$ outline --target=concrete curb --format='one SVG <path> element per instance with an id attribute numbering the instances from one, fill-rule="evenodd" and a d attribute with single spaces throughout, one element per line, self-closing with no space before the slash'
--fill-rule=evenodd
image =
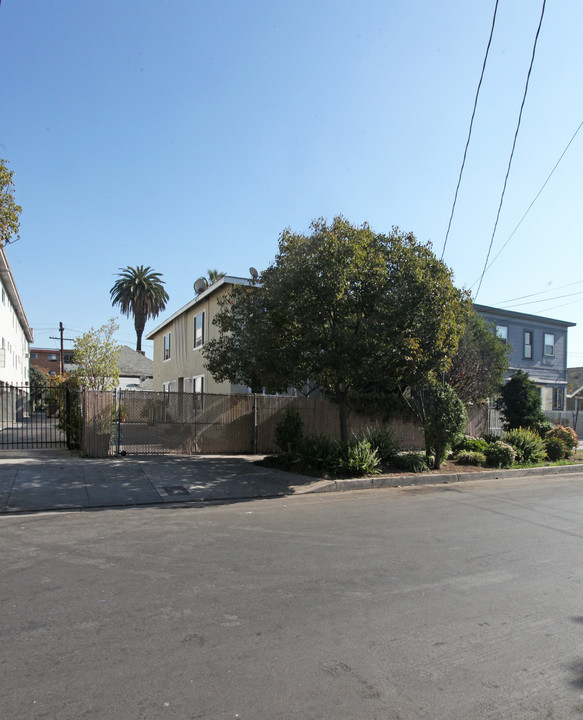
<path id="1" fill-rule="evenodd" d="M 389 476 L 377 476 L 360 478 L 329 480 L 318 481 L 305 488 L 296 490 L 296 494 L 306 494 L 341 491 L 432 485 L 437 485 L 468 481 L 495 479 L 499 479 L 507 477 L 550 476 L 568 473 L 583 473 L 583 464 L 543 467 L 511 469 L 497 469 L 480 471 L 472 473 L 440 474 L 421 473 L 417 475 Z"/>

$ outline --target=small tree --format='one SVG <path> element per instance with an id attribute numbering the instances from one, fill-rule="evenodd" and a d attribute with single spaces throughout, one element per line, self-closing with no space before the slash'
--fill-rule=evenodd
<path id="1" fill-rule="evenodd" d="M 531 381 L 528 374 L 522 370 L 517 370 L 502 388 L 500 397 L 497 404 L 504 416 L 504 429 L 508 430 L 516 428 L 536 428 L 547 421 L 541 407 L 541 400 L 535 384 Z"/>
<path id="2" fill-rule="evenodd" d="M 207 269 L 207 279 L 209 286 L 215 283 L 223 277 L 224 277 L 226 273 L 222 271 L 215 269 Z"/>
<path id="3" fill-rule="evenodd" d="M 439 469 L 443 461 L 447 456 L 447 452 L 462 435 L 467 425 L 467 415 L 464 405 L 455 390 L 450 385 L 434 385 L 428 390 L 427 417 L 424 427 L 426 450 L 427 455 L 434 455 L 434 468 Z"/>
<path id="4" fill-rule="evenodd" d="M 118 361 L 121 348 L 113 338 L 114 333 L 118 330 L 118 326 L 112 318 L 97 330 L 92 328 L 87 332 L 76 338 L 74 345 L 74 352 L 73 361 L 76 366 L 75 370 L 71 373 L 71 379 L 81 387 L 88 389 L 101 391 L 111 389 L 117 386 L 119 381 L 119 374 Z"/>
<path id="5" fill-rule="evenodd" d="M 20 222 L 19 218 L 23 208 L 15 202 L 13 190 L 14 186 L 13 179 L 13 171 L 7 169 L 7 160 L 0 158 L 0 247 L 19 239 L 19 234 Z"/>
<path id="6" fill-rule="evenodd" d="M 450 367 L 445 376 L 446 383 L 454 387 L 461 400 L 466 404 L 477 403 L 498 395 L 504 381 L 504 374 L 508 367 L 511 347 L 503 342 L 495 333 L 487 321 L 472 309 L 469 313 L 464 331 Z"/>

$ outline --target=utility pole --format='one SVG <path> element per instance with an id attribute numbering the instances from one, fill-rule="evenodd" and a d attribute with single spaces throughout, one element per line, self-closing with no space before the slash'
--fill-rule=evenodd
<path id="1" fill-rule="evenodd" d="M 60 322 L 59 327 L 60 337 L 50 336 L 50 339 L 60 339 L 60 374 L 64 376 L 64 340 L 71 341 L 75 339 L 69 338 L 64 338 L 64 327 L 62 322 Z"/>

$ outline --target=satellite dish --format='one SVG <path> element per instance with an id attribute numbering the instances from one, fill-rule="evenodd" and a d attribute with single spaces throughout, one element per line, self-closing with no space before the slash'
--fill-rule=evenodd
<path id="1" fill-rule="evenodd" d="M 194 286 L 194 291 L 195 291 L 197 295 L 201 293 L 205 290 L 206 290 L 208 286 L 208 282 L 207 281 L 204 277 L 201 277 L 195 281 Z"/>
<path id="2" fill-rule="evenodd" d="M 251 276 L 254 280 L 258 278 L 258 272 L 255 267 L 250 267 L 249 270 L 249 272 Z"/>

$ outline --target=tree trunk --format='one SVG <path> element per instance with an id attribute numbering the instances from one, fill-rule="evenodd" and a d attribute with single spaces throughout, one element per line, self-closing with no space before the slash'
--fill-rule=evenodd
<path id="1" fill-rule="evenodd" d="M 137 337 L 136 352 L 142 352 L 142 347 L 141 343 L 144 330 L 145 326 L 145 318 L 138 314 L 134 319 L 134 325 Z"/>

